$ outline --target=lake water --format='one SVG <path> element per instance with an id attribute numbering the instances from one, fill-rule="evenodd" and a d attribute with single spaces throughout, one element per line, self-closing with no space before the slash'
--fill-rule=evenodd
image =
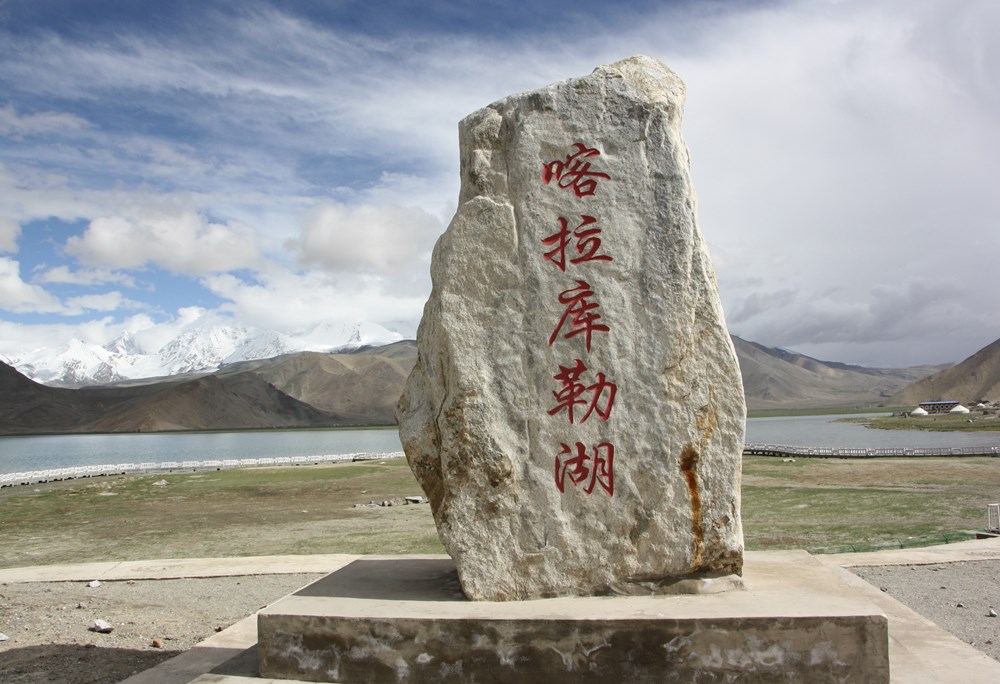
<path id="1" fill-rule="evenodd" d="M 402 450 L 397 430 L 392 429 L 310 430 L 250 431 L 198 433 L 67 435 L 0 437 L 0 474 L 49 469 L 109 464 L 178 461 L 198 461 L 257 458 L 308 457 L 337 454 L 398 452 Z"/>
<path id="2" fill-rule="evenodd" d="M 827 416 L 809 416 L 750 418 L 747 422 L 746 442 L 754 444 L 840 448 L 926 448 L 1000 446 L 1000 432 L 934 432 L 915 430 L 875 430 L 856 423 L 835 422 L 849 416 L 841 415 Z M 874 414 L 858 414 L 869 416 Z"/>
<path id="3" fill-rule="evenodd" d="M 324 430 L 197 433 L 33 436 L 0 437 L 0 474 L 48 469 L 126 463 L 294 457 L 310 457 L 337 454 L 398 452 L 402 449 L 396 429 L 366 429 L 362 430 Z M 753 443 L 840 448 L 904 448 L 1000 446 L 1000 433 L 945 433 L 872 430 L 856 424 L 834 422 L 839 416 L 799 416 L 748 419 L 746 442 Z"/>

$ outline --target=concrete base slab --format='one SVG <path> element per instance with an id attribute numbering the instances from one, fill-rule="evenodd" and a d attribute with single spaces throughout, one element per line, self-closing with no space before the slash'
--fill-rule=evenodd
<path id="1" fill-rule="evenodd" d="M 803 551 L 757 554 L 744 565 L 745 589 L 697 596 L 587 597 L 499 603 L 467 601 L 462 594 L 451 560 L 446 557 L 365 557 L 261 611 L 258 616 L 259 677 L 326 682 L 546 682 L 725 682 L 889 682 L 888 628 L 885 615 L 837 574 Z"/>

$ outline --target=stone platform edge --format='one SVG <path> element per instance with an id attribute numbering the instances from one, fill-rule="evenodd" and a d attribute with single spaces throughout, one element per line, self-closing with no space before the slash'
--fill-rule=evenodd
<path id="1" fill-rule="evenodd" d="M 751 555 L 744 570 L 745 589 L 698 596 L 580 597 L 511 602 L 472 602 L 464 599 L 450 557 L 365 557 L 264 609 L 258 616 L 259 675 L 266 678 L 337 682 L 544 682 L 550 684 L 619 681 L 662 682 L 665 675 L 684 681 L 726 681 L 739 672 L 742 681 L 798 681 L 889 682 L 888 620 L 881 610 L 809 554 L 795 551 Z"/>

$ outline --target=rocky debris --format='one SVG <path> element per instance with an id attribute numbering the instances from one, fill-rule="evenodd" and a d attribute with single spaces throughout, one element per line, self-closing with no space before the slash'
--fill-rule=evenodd
<path id="1" fill-rule="evenodd" d="M 739 487 L 746 406 L 736 356 L 724 322 L 712 265 L 697 224 L 687 148 L 680 134 L 685 84 L 658 60 L 639 56 L 596 69 L 592 74 L 506 98 L 468 116 L 460 125 L 462 181 L 458 212 L 434 249 L 431 270 L 433 286 L 418 333 L 418 360 L 396 412 L 405 453 L 432 506 L 440 537 L 455 561 L 466 596 L 481 600 L 513 600 L 565 595 L 662 592 L 681 577 L 741 573 L 743 550 Z"/>
<path id="2" fill-rule="evenodd" d="M 90 628 L 90 631 L 106 634 L 113 632 L 114 628 L 111 624 L 106 621 L 102 619 L 96 619 L 93 624 Z"/>
<path id="3" fill-rule="evenodd" d="M 7 634 L 0 633 L 0 642 L 5 642 L 9 640 L 10 640 L 10 638 Z"/>
<path id="4" fill-rule="evenodd" d="M 160 487 L 164 487 L 169 486 L 169 482 L 166 480 L 162 479 L 155 482 L 153 482 L 151 486 Z"/>
<path id="5" fill-rule="evenodd" d="M 162 640 L 158 639 L 153 639 L 151 642 L 150 646 L 153 648 L 159 649 L 163 647 L 163 643 Z"/>
<path id="6" fill-rule="evenodd" d="M 420 504 L 428 502 L 426 498 L 419 496 L 409 496 L 402 498 L 398 498 L 379 500 L 371 500 L 366 503 L 357 503 L 353 504 L 352 508 L 369 508 L 388 507 Z"/>
<path id="7" fill-rule="evenodd" d="M 987 617 L 997 617 L 998 614 L 996 610 L 991 606 L 986 613 Z"/>
<path id="8" fill-rule="evenodd" d="M 893 598 L 902 602 L 967 643 L 972 643 L 995 659 L 1000 660 L 1000 642 L 997 638 L 997 619 L 990 616 L 989 609 L 1000 604 L 1000 560 L 988 560 L 913 566 L 879 566 L 850 568 L 853 572 L 876 586 L 886 586 Z"/>
<path id="9" fill-rule="evenodd" d="M 101 586 L 102 584 L 100 581 L 96 579 L 88 583 L 88 587 L 92 588 L 96 588 Z"/>
<path id="10" fill-rule="evenodd" d="M 4 684 L 34 684 L 38 682 L 58 682 L 62 684 L 89 684 L 120 681 L 178 655 L 212 634 L 215 627 L 227 627 L 323 575 L 314 573 L 301 574 L 139 581 L 132 587 L 125 581 L 106 582 L 99 593 L 86 589 L 84 581 L 12 583 L 0 587 L 0 630 L 11 636 L 10 642 L 0 643 L 0 681 Z M 97 616 L 115 627 L 112 635 L 88 631 Z M 74 610 L 84 590 L 93 592 L 85 601 L 90 615 Z M 161 639 L 163 648 L 151 648 L 153 638 Z M 242 582 L 234 591 L 234 580 Z"/>

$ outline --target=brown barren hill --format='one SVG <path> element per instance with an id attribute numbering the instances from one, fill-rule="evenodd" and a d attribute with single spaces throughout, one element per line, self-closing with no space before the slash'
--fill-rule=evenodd
<path id="1" fill-rule="evenodd" d="M 907 385 L 936 371 L 939 367 L 924 366 L 896 369 L 873 368 L 834 362 L 824 361 L 786 350 L 771 348 L 733 336 L 741 370 L 747 404 L 749 409 L 809 408 L 872 405 L 887 403 Z"/>
<path id="2" fill-rule="evenodd" d="M 323 411 L 290 397 L 258 377 L 246 373 L 232 377 L 210 375 L 179 383 L 172 383 L 155 392 L 117 410 L 109 412 L 84 426 L 87 431 L 102 432 L 119 432 L 187 430 L 212 430 L 332 426 L 343 424 L 341 417 Z"/>
<path id="3" fill-rule="evenodd" d="M 395 422 L 394 410 L 407 378 L 416 361 L 416 344 L 412 339 L 384 346 L 334 353 L 303 352 L 227 365 L 218 371 L 194 376 L 151 379 L 73 389 L 48 387 L 32 381 L 9 366 L 0 363 L 0 434 L 26 434 L 52 432 L 132 432 L 141 431 L 390 425 Z M 747 402 L 751 409 L 853 406 L 917 401 L 898 398 L 906 386 L 937 371 L 940 367 L 877 369 L 825 361 L 733 337 L 739 360 Z M 963 364 L 983 356 L 988 358 L 976 364 L 975 378 L 993 378 L 990 387 L 997 384 L 999 341 Z M 991 398 L 986 379 L 969 392 L 956 388 L 962 398 Z M 951 388 L 924 390 L 919 383 L 913 386 L 920 400 L 951 393 Z"/>
<path id="4" fill-rule="evenodd" d="M 972 402 L 981 400 L 1000 401 L 1000 338 L 958 364 L 915 382 L 899 393 L 895 399 L 902 405 L 915 405 L 922 401 L 949 400 Z"/>
<path id="5" fill-rule="evenodd" d="M 49 387 L 33 382 L 9 366 L 0 366 L 0 434 L 25 434 L 79 432 L 127 432 L 393 425 L 395 408 L 406 378 L 417 357 L 414 342 L 402 342 L 387 346 L 334 354 L 304 353 L 233 364 L 213 374 L 69 389 Z"/>
<path id="6" fill-rule="evenodd" d="M 305 352 L 286 355 L 261 363 L 253 362 L 252 372 L 286 394 L 320 410 L 339 415 L 343 421 L 360 424 L 390 425 L 395 423 L 394 411 L 406 380 L 416 361 L 415 341 L 407 340 L 384 346 L 331 354 L 327 353 Z M 246 364 L 235 364 L 231 370 L 221 370 L 220 375 L 235 371 L 244 371 Z"/>

